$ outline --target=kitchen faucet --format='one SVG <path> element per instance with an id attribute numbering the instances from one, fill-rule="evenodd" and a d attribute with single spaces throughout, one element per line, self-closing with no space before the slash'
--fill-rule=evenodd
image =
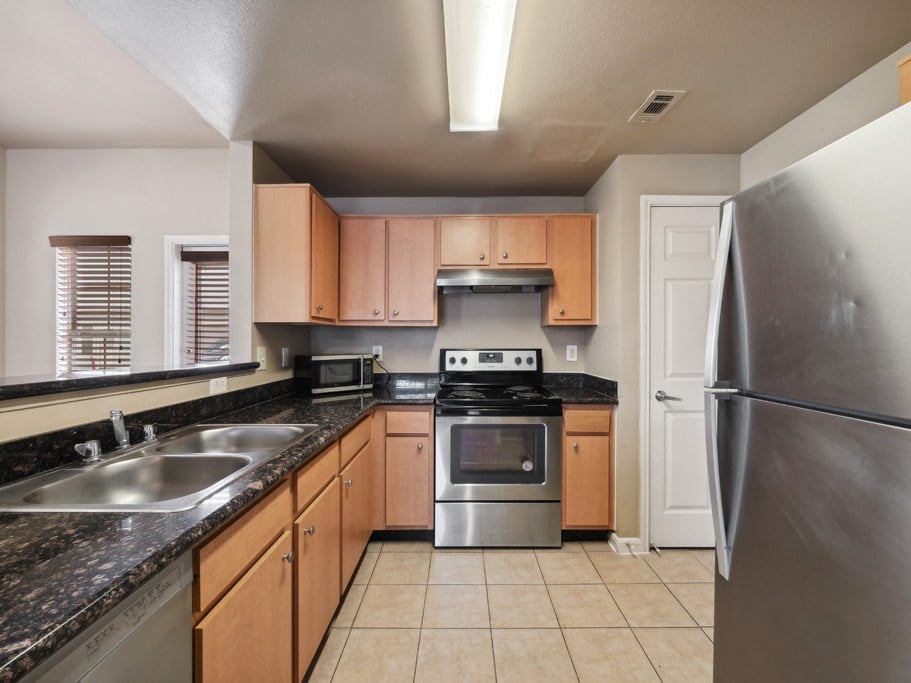
<path id="1" fill-rule="evenodd" d="M 113 426 L 115 438 L 119 447 L 124 448 L 130 446 L 130 438 L 124 422 L 124 418 L 122 410 L 110 410 L 110 416 Z"/>

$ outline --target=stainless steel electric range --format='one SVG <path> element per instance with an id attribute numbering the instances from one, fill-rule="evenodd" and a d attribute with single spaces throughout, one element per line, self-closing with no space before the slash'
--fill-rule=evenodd
<path id="1" fill-rule="evenodd" d="M 562 417 L 561 400 L 544 388 L 541 349 L 445 349 L 440 351 L 440 388 L 435 401 L 435 545 L 443 547 L 559 547 L 561 543 L 561 439 Z"/>

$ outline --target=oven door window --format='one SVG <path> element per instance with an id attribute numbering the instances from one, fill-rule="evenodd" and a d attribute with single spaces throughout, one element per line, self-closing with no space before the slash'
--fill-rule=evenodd
<path id="1" fill-rule="evenodd" d="M 546 426 L 539 424 L 505 425 L 486 424 L 482 425 L 453 425 L 450 432 L 451 444 L 451 483 L 458 484 L 540 484 L 545 482 Z"/>

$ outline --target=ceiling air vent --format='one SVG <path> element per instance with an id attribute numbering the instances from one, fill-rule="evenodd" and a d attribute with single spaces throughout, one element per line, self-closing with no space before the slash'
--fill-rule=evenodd
<path id="1" fill-rule="evenodd" d="M 652 123 L 663 117 L 667 112 L 685 93 L 685 91 L 673 90 L 654 90 L 646 99 L 633 115 L 628 120 L 629 123 Z"/>

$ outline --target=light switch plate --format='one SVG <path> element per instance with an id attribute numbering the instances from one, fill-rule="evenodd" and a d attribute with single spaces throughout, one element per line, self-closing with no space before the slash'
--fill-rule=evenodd
<path id="1" fill-rule="evenodd" d="M 281 347 L 281 367 L 285 368 L 289 367 L 290 363 L 290 351 L 289 347 Z"/>
<path id="2" fill-rule="evenodd" d="M 572 362 L 578 361 L 578 345 L 566 345 L 566 360 Z"/>

